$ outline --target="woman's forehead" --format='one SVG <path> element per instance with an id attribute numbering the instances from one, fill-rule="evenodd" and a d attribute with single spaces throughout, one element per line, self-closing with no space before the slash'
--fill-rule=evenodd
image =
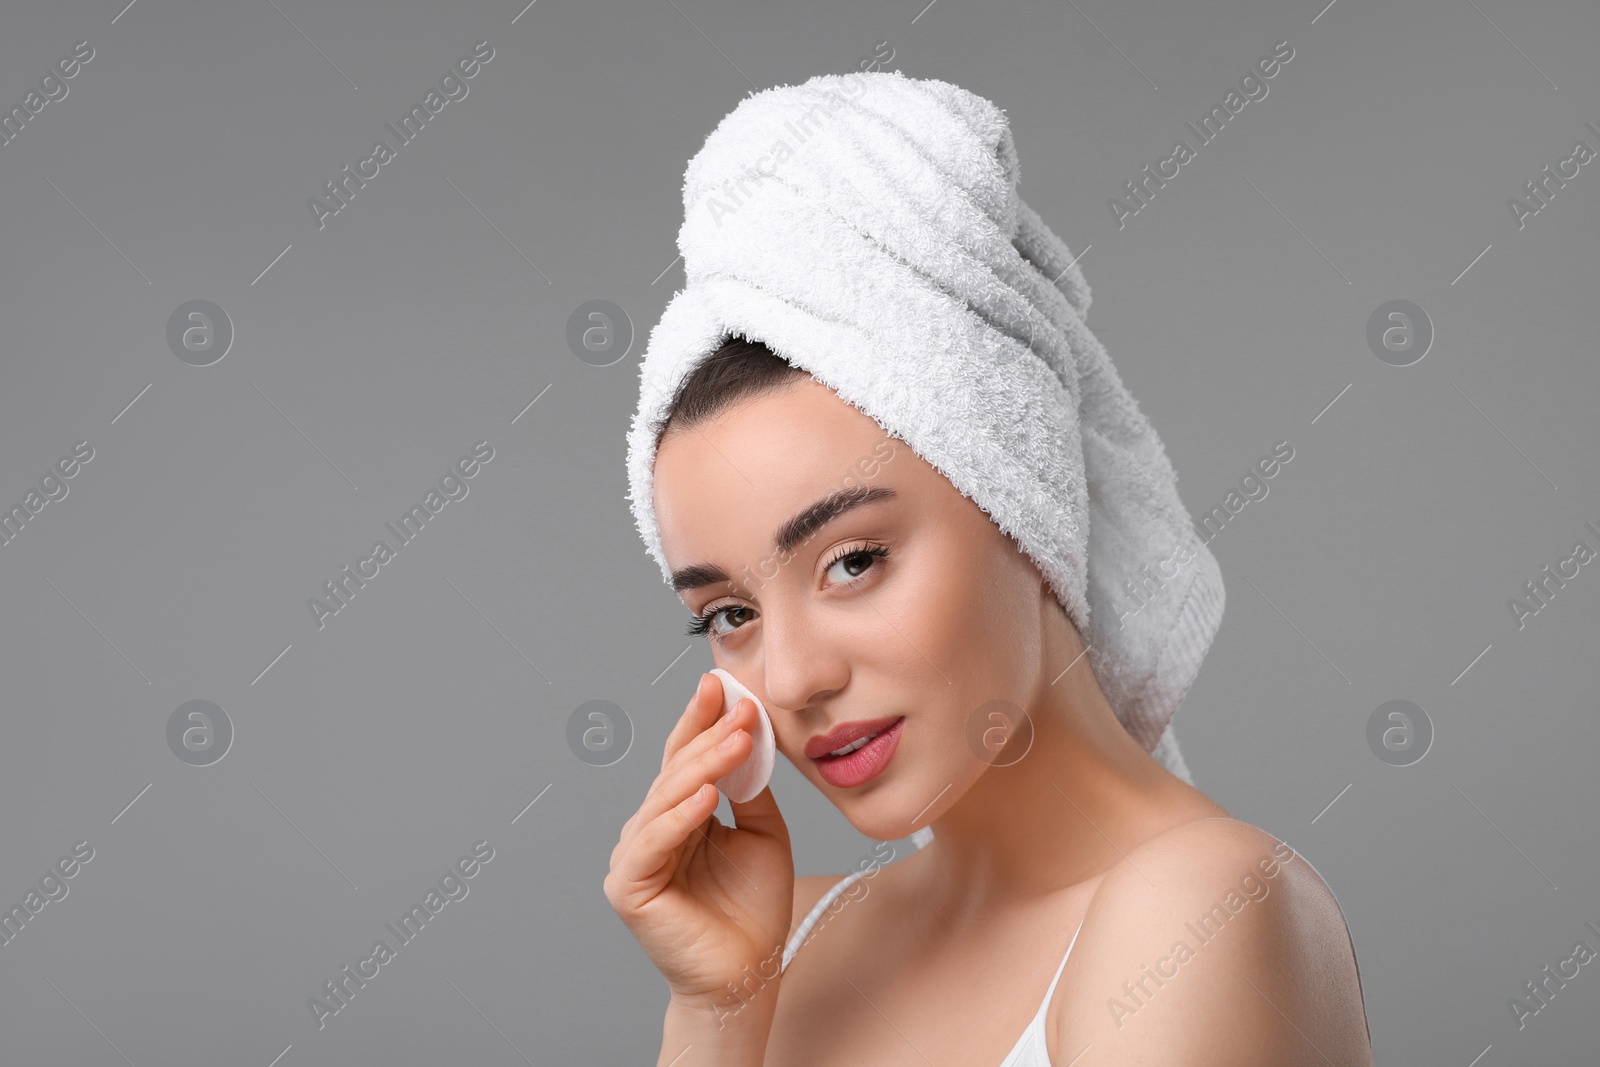
<path id="1" fill-rule="evenodd" d="M 680 480 L 690 485 L 706 479 L 736 481 L 755 488 L 766 482 L 800 481 L 820 471 L 824 477 L 835 467 L 848 467 L 858 454 L 867 455 L 888 436 L 874 420 L 846 402 L 821 383 L 809 378 L 735 403 L 714 418 L 679 431 L 676 427 L 662 441 L 655 459 L 654 478 L 658 499 L 678 489 Z"/>
<path id="2" fill-rule="evenodd" d="M 883 483 L 885 459 L 910 455 L 906 446 L 886 433 L 876 422 L 813 379 L 801 379 L 796 386 L 741 401 L 709 422 L 669 434 L 661 443 L 654 470 L 653 495 L 665 555 L 677 567 L 723 543 L 748 543 L 750 537 L 766 539 L 794 510 L 846 485 Z"/>

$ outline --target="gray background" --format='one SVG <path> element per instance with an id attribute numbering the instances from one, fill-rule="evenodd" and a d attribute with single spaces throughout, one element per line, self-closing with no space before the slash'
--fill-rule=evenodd
<path id="1" fill-rule="evenodd" d="M 1520 231 L 1505 202 L 1600 123 L 1600 8 L 1498 0 L 1019 4 L 911 3 L 348 3 L 74 2 L 9 4 L 0 20 L 0 107 L 11 108 L 81 39 L 96 55 L 0 154 L 4 259 L 0 504 L 9 509 L 80 439 L 96 455 L 0 554 L 5 682 L 0 757 L 0 900 L 9 908 L 78 840 L 96 854 L 0 954 L 4 1062 L 73 1064 L 654 1063 L 666 988 L 600 892 L 612 845 L 658 767 L 662 741 L 710 658 L 639 542 L 624 497 L 624 437 L 646 333 L 684 276 L 674 261 L 683 167 L 721 116 L 752 90 L 855 69 L 883 40 L 905 74 L 953 81 L 1004 106 L 1017 133 L 1024 196 L 1084 259 L 1096 329 L 1172 455 L 1191 514 L 1209 511 L 1279 439 L 1296 455 L 1212 543 L 1229 586 L 1225 623 L 1176 723 L 1196 782 L 1223 806 L 1296 846 L 1333 886 L 1353 931 L 1379 1063 L 1593 1063 L 1600 977 L 1590 965 L 1519 1033 L 1507 1001 L 1600 923 L 1594 759 L 1600 564 L 1590 564 L 1519 630 L 1506 601 L 1600 522 L 1594 292 L 1600 161 L 1585 167 Z M 496 849 L 469 889 L 319 1031 L 306 1004 L 479 839 Z M 469 489 L 319 631 L 305 605 L 481 439 L 496 449 Z M 1269 88 L 1119 231 L 1107 203 L 1283 39 L 1296 51 Z M 482 39 L 495 53 L 469 87 L 319 232 L 306 205 Z M 804 873 L 844 873 L 872 846 L 782 760 L 775 783 Z M 611 768 L 586 766 L 565 743 L 573 710 L 595 698 L 616 703 L 637 729 L 629 755 Z M 1392 298 L 1420 304 L 1438 335 L 1420 363 L 1390 367 L 1365 344 L 1368 315 Z M 1422 706 L 1437 735 L 1421 763 L 1388 766 L 1365 741 L 1373 709 L 1398 697 Z M 237 333 L 220 363 L 188 366 L 166 344 L 167 317 L 194 298 L 221 305 Z M 610 367 L 580 361 L 565 342 L 569 314 L 594 298 L 623 307 L 638 336 Z M 221 705 L 236 733 L 220 763 L 188 766 L 166 744 L 168 717 L 195 698 Z"/>

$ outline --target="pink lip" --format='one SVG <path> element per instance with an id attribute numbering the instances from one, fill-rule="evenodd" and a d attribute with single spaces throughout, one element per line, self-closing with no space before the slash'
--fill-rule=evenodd
<path id="1" fill-rule="evenodd" d="M 872 720 L 865 720 L 849 722 L 838 725 L 827 733 L 813 738 L 807 742 L 804 748 L 805 755 L 812 759 L 818 759 L 860 738 L 881 730 L 895 722 L 901 716 L 891 715 Z"/>
<path id="2" fill-rule="evenodd" d="M 904 717 L 887 720 L 894 724 L 886 728 L 878 727 L 881 731 L 874 739 L 848 755 L 839 757 L 813 757 L 813 762 L 822 778 L 830 784 L 840 788 L 854 788 L 874 778 L 884 771 L 895 752 L 904 726 Z M 857 739 L 872 731 L 857 731 Z M 851 743 L 847 740 L 836 746 Z"/>

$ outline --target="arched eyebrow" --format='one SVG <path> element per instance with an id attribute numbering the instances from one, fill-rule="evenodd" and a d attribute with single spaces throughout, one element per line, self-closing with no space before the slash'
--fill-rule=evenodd
<path id="1" fill-rule="evenodd" d="M 807 506 L 779 527 L 773 537 L 773 553 L 779 555 L 786 554 L 830 522 L 854 508 L 895 498 L 896 491 L 886 486 L 851 486 L 834 491 Z M 712 584 L 731 582 L 727 572 L 715 564 L 692 564 L 673 572 L 671 583 L 675 593 Z"/>

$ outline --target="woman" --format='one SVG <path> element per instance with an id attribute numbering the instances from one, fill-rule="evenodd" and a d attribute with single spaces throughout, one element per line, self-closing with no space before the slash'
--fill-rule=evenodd
<path id="1" fill-rule="evenodd" d="M 642 535 L 722 667 L 758 696 L 725 715 L 719 678 L 703 676 L 666 742 L 661 771 L 615 846 L 604 892 L 670 985 L 660 1064 L 1236 1065 L 1371 1064 L 1359 976 L 1344 919 L 1326 883 L 1290 846 L 1236 819 L 1192 786 L 1168 724 L 1221 617 L 1216 561 L 1193 538 L 1161 446 L 1085 325 L 1089 291 L 1066 248 L 1016 195 L 1017 157 L 1002 112 L 956 86 L 894 74 L 825 77 L 746 98 L 689 164 L 681 244 L 688 281 L 651 337 L 629 451 L 631 498 Z M 734 827 L 716 819 L 717 785 L 746 764 L 764 725 L 781 753 L 862 833 L 885 842 L 913 835 L 923 847 L 886 867 L 876 859 L 848 875 L 795 878 L 787 829 L 770 787 L 732 805 Z"/>

